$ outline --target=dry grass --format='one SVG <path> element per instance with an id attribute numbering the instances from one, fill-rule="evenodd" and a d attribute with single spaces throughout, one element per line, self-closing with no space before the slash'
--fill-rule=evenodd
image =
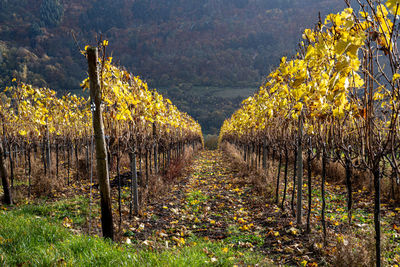
<path id="1" fill-rule="evenodd" d="M 254 168 L 250 168 L 247 164 L 242 158 L 239 151 L 232 145 L 227 143 L 221 145 L 221 149 L 231 157 L 231 163 L 239 172 L 239 176 L 244 177 L 242 178 L 248 177 L 255 188 L 259 194 L 263 196 L 267 196 L 271 195 L 273 191 L 273 186 L 272 186 L 274 179 L 274 175 L 271 167 L 266 170 L 260 168 L 256 169 Z"/>
<path id="2" fill-rule="evenodd" d="M 373 188 L 372 189 L 373 183 L 373 178 L 372 174 L 368 171 L 364 171 L 355 169 L 352 169 L 352 177 L 351 179 L 354 190 L 366 188 L 372 192 Z M 326 171 L 327 177 L 326 177 L 328 182 L 339 184 L 345 184 L 346 175 L 346 171 L 344 166 L 339 162 L 328 162 Z M 311 164 L 313 173 L 318 175 L 322 175 L 322 161 L 318 159 L 314 159 Z"/>
<path id="3" fill-rule="evenodd" d="M 326 172 L 327 178 L 326 176 L 327 181 L 331 182 L 342 183 L 345 181 L 345 168 L 338 162 L 328 162 L 327 166 L 326 167 Z M 311 165 L 313 173 L 321 175 L 322 173 L 322 160 L 318 159 L 314 159 L 311 163 Z"/>
<path id="4" fill-rule="evenodd" d="M 141 205 L 156 197 L 167 193 L 176 180 L 178 178 L 184 175 L 185 167 L 190 163 L 195 152 L 193 151 L 192 147 L 186 147 L 184 155 L 178 159 L 171 160 L 170 165 L 166 167 L 166 172 L 158 174 L 149 174 L 149 178 L 147 187 L 143 186 L 140 189 L 140 201 Z"/>
<path id="5" fill-rule="evenodd" d="M 52 195 L 51 194 L 56 191 L 59 191 L 65 187 L 66 183 L 66 181 L 60 177 L 57 179 L 54 171 L 52 171 L 51 176 L 49 173 L 45 174 L 44 173 L 43 169 L 35 168 L 32 173 L 32 192 L 36 197 Z"/>
<path id="6" fill-rule="evenodd" d="M 89 166 L 89 170 L 88 168 L 86 160 L 86 158 L 84 159 L 78 159 L 78 169 L 77 167 L 78 173 L 78 179 L 83 180 L 89 179 L 90 177 L 90 163 Z M 93 176 L 96 176 L 96 172 L 95 168 L 93 168 Z M 96 166 L 92 166 L 94 167 Z"/>
<path id="7" fill-rule="evenodd" d="M 374 191 L 373 186 L 373 174 L 369 171 L 359 170 L 352 168 L 352 175 L 351 179 L 353 188 L 354 191 L 359 190 L 368 190 L 371 194 Z M 395 179 L 392 191 L 392 182 L 390 177 L 389 172 L 381 178 L 381 193 L 383 198 L 387 200 L 392 200 L 396 203 L 400 203 L 400 185 L 397 185 Z M 345 177 L 345 169 L 343 165 L 338 162 L 329 162 L 327 166 L 327 181 L 338 184 L 346 184 Z M 314 174 L 321 175 L 322 171 L 322 165 L 320 160 L 316 159 L 312 161 L 312 169 Z"/>
<path id="8" fill-rule="evenodd" d="M 381 189 L 383 193 L 384 194 L 382 194 L 386 201 L 390 201 L 391 200 L 395 202 L 396 203 L 400 204 L 400 185 L 397 185 L 395 178 L 393 180 L 393 184 L 392 186 L 392 181 L 389 177 L 388 179 L 382 179 Z"/>
<path id="9" fill-rule="evenodd" d="M 343 267 L 352 266 L 361 267 L 374 266 L 376 259 L 374 230 L 372 226 L 367 226 L 360 229 L 352 229 L 355 231 L 347 234 L 339 235 L 336 241 L 336 248 L 335 252 L 333 256 L 333 266 Z M 390 246 L 389 241 L 386 235 L 382 235 L 381 242 L 381 247 L 382 251 L 387 251 Z M 384 265 L 389 264 L 384 262 L 383 262 Z"/>

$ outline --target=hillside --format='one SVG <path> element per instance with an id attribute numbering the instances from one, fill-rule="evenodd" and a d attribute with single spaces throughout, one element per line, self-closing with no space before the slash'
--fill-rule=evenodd
<path id="1" fill-rule="evenodd" d="M 152 87 L 162 88 L 175 101 L 188 108 L 184 110 L 190 113 L 197 104 L 188 100 L 198 93 L 191 93 L 199 88 L 216 87 L 256 88 L 270 68 L 277 65 L 280 57 L 286 54 L 290 56 L 305 27 L 313 27 L 318 17 L 318 12 L 324 14 L 342 9 L 344 5 L 343 0 L 327 1 L 309 0 L 305 1 L 287 0 L 207 0 L 195 1 L 173 0 L 169 1 L 157 0 L 112 0 L 65 1 L 53 0 L 33 1 L 21 0 L 17 1 L 1 0 L 0 23 L 0 86 L 8 85 L 12 77 L 37 85 L 50 87 L 59 90 L 68 90 L 79 89 L 79 84 L 86 72 L 86 64 L 78 49 L 89 43 L 93 44 L 100 35 L 110 40 L 110 51 L 122 66 L 146 79 Z M 206 120 L 201 121 L 207 133 L 215 133 L 226 116 L 236 109 L 242 98 L 234 99 L 223 96 L 205 104 L 213 106 L 212 102 L 223 103 L 226 108 L 220 118 L 212 124 Z M 196 118 L 206 118 L 216 110 L 208 110 Z M 77 44 L 72 36 L 76 36 Z M 206 88 L 204 94 L 210 92 Z"/>

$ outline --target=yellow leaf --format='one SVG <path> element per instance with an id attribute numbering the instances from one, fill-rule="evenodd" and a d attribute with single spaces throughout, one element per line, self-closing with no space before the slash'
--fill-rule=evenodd
<path id="1" fill-rule="evenodd" d="M 376 92 L 373 97 L 373 100 L 382 100 L 384 97 L 384 95 L 379 93 L 380 92 Z"/>
<path id="2" fill-rule="evenodd" d="M 360 13 L 361 17 L 366 18 L 368 17 L 368 12 L 365 12 L 361 11 Z"/>
<path id="3" fill-rule="evenodd" d="M 309 47 L 308 45 L 307 52 L 305 58 L 305 59 L 309 59 L 314 55 L 315 51 L 314 47 L 310 45 Z"/>
<path id="4" fill-rule="evenodd" d="M 291 227 L 287 232 L 293 235 L 298 235 L 299 234 L 298 229 L 297 229 L 293 227 Z"/>
<path id="5" fill-rule="evenodd" d="M 394 15 L 399 15 L 400 13 L 400 6 L 399 8 L 396 6 L 400 5 L 400 0 L 388 0 L 386 3 L 386 5 L 391 13 Z M 395 14 L 396 10 L 397 8 L 397 14 Z"/>
<path id="6" fill-rule="evenodd" d="M 103 42 L 103 46 L 108 46 L 109 43 L 108 40 L 104 40 Z"/>

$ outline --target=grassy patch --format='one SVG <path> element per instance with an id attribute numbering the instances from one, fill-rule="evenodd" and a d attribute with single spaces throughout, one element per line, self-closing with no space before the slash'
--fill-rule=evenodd
<path id="1" fill-rule="evenodd" d="M 40 216 L 49 218 L 49 220 L 54 221 L 64 221 L 67 217 L 69 221 L 77 225 L 83 225 L 86 221 L 86 217 L 89 212 L 89 200 L 81 196 L 77 196 L 77 197 L 51 203 L 44 201 L 40 203 L 29 205 L 25 205 L 15 212 L 19 214 L 23 214 L 35 216 Z"/>
<path id="2" fill-rule="evenodd" d="M 230 225 L 228 232 L 231 233 L 229 237 L 225 239 L 226 242 L 236 246 L 244 246 L 246 247 L 261 246 L 264 244 L 264 240 L 259 234 L 253 233 L 249 233 L 240 231 L 238 227 L 235 225 Z"/>
<path id="3" fill-rule="evenodd" d="M 84 235 L 75 235 L 69 230 L 62 226 L 60 222 L 52 217 L 56 209 L 61 207 L 59 215 L 55 216 L 60 218 L 65 215 L 74 218 L 74 209 L 66 209 L 63 202 L 51 204 L 48 208 L 44 205 L 27 205 L 19 209 L 8 211 L 0 211 L 0 266 L 24 265 L 31 266 L 54 266 L 58 265 L 75 266 L 203 266 L 207 265 L 230 266 L 237 264 L 243 264 L 250 265 L 263 262 L 265 258 L 250 251 L 240 251 L 228 246 L 222 242 L 212 242 L 205 239 L 194 237 L 189 238 L 185 246 L 158 251 L 132 244 L 128 245 L 120 245 L 95 237 Z"/>
<path id="4" fill-rule="evenodd" d="M 186 200 L 187 204 L 192 213 L 197 213 L 201 210 L 200 209 L 207 200 L 208 198 L 208 196 L 204 195 L 202 191 L 200 190 L 190 191 L 186 196 Z"/>

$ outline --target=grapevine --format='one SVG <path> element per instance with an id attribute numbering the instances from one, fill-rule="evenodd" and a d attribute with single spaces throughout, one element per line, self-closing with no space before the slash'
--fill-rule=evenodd
<path id="1" fill-rule="evenodd" d="M 357 14 L 350 6 L 340 13 L 328 15 L 324 21 L 320 20 L 314 29 L 306 29 L 303 34 L 303 40 L 297 53 L 291 60 L 283 57 L 279 66 L 267 76 L 266 81 L 260 88 L 256 94 L 243 101 L 241 108 L 225 121 L 221 129 L 219 139 L 220 144 L 227 142 L 233 144 L 243 155 L 248 164 L 257 166 L 252 152 L 256 152 L 256 158 L 261 156 L 260 147 L 278 152 L 281 163 L 282 154 L 300 155 L 294 160 L 298 170 L 294 175 L 294 179 L 298 178 L 297 223 L 302 225 L 302 204 L 303 148 L 307 148 L 308 168 L 310 172 L 310 161 L 316 158 L 322 158 L 322 180 L 321 189 L 323 201 L 321 219 L 325 241 L 326 235 L 324 186 L 326 175 L 326 168 L 330 161 L 340 162 L 346 169 L 346 184 L 348 192 L 348 206 L 349 218 L 351 222 L 352 196 L 351 173 L 354 168 L 372 174 L 374 187 L 376 250 L 377 265 L 380 266 L 380 185 L 386 164 L 390 164 L 391 179 L 398 176 L 400 170 L 396 158 L 399 152 L 398 126 L 399 104 L 399 55 L 397 49 L 397 31 L 394 26 L 396 22 L 400 1 L 388 1 L 384 4 L 379 1 L 367 1 L 366 5 L 360 4 L 360 10 Z M 285 173 L 285 183 L 282 202 L 282 209 L 285 201 L 287 181 Z M 296 214 L 293 205 L 295 190 L 293 183 L 292 212 Z M 390 66 L 385 68 L 382 63 L 384 57 Z M 277 202 L 279 184 L 278 180 L 276 194 Z M 308 213 L 307 229 L 310 229 Z M 309 172 L 309 188 L 311 180 Z M 285 171 L 288 164 L 286 160 Z M 311 190 L 309 196 L 311 201 Z"/>

